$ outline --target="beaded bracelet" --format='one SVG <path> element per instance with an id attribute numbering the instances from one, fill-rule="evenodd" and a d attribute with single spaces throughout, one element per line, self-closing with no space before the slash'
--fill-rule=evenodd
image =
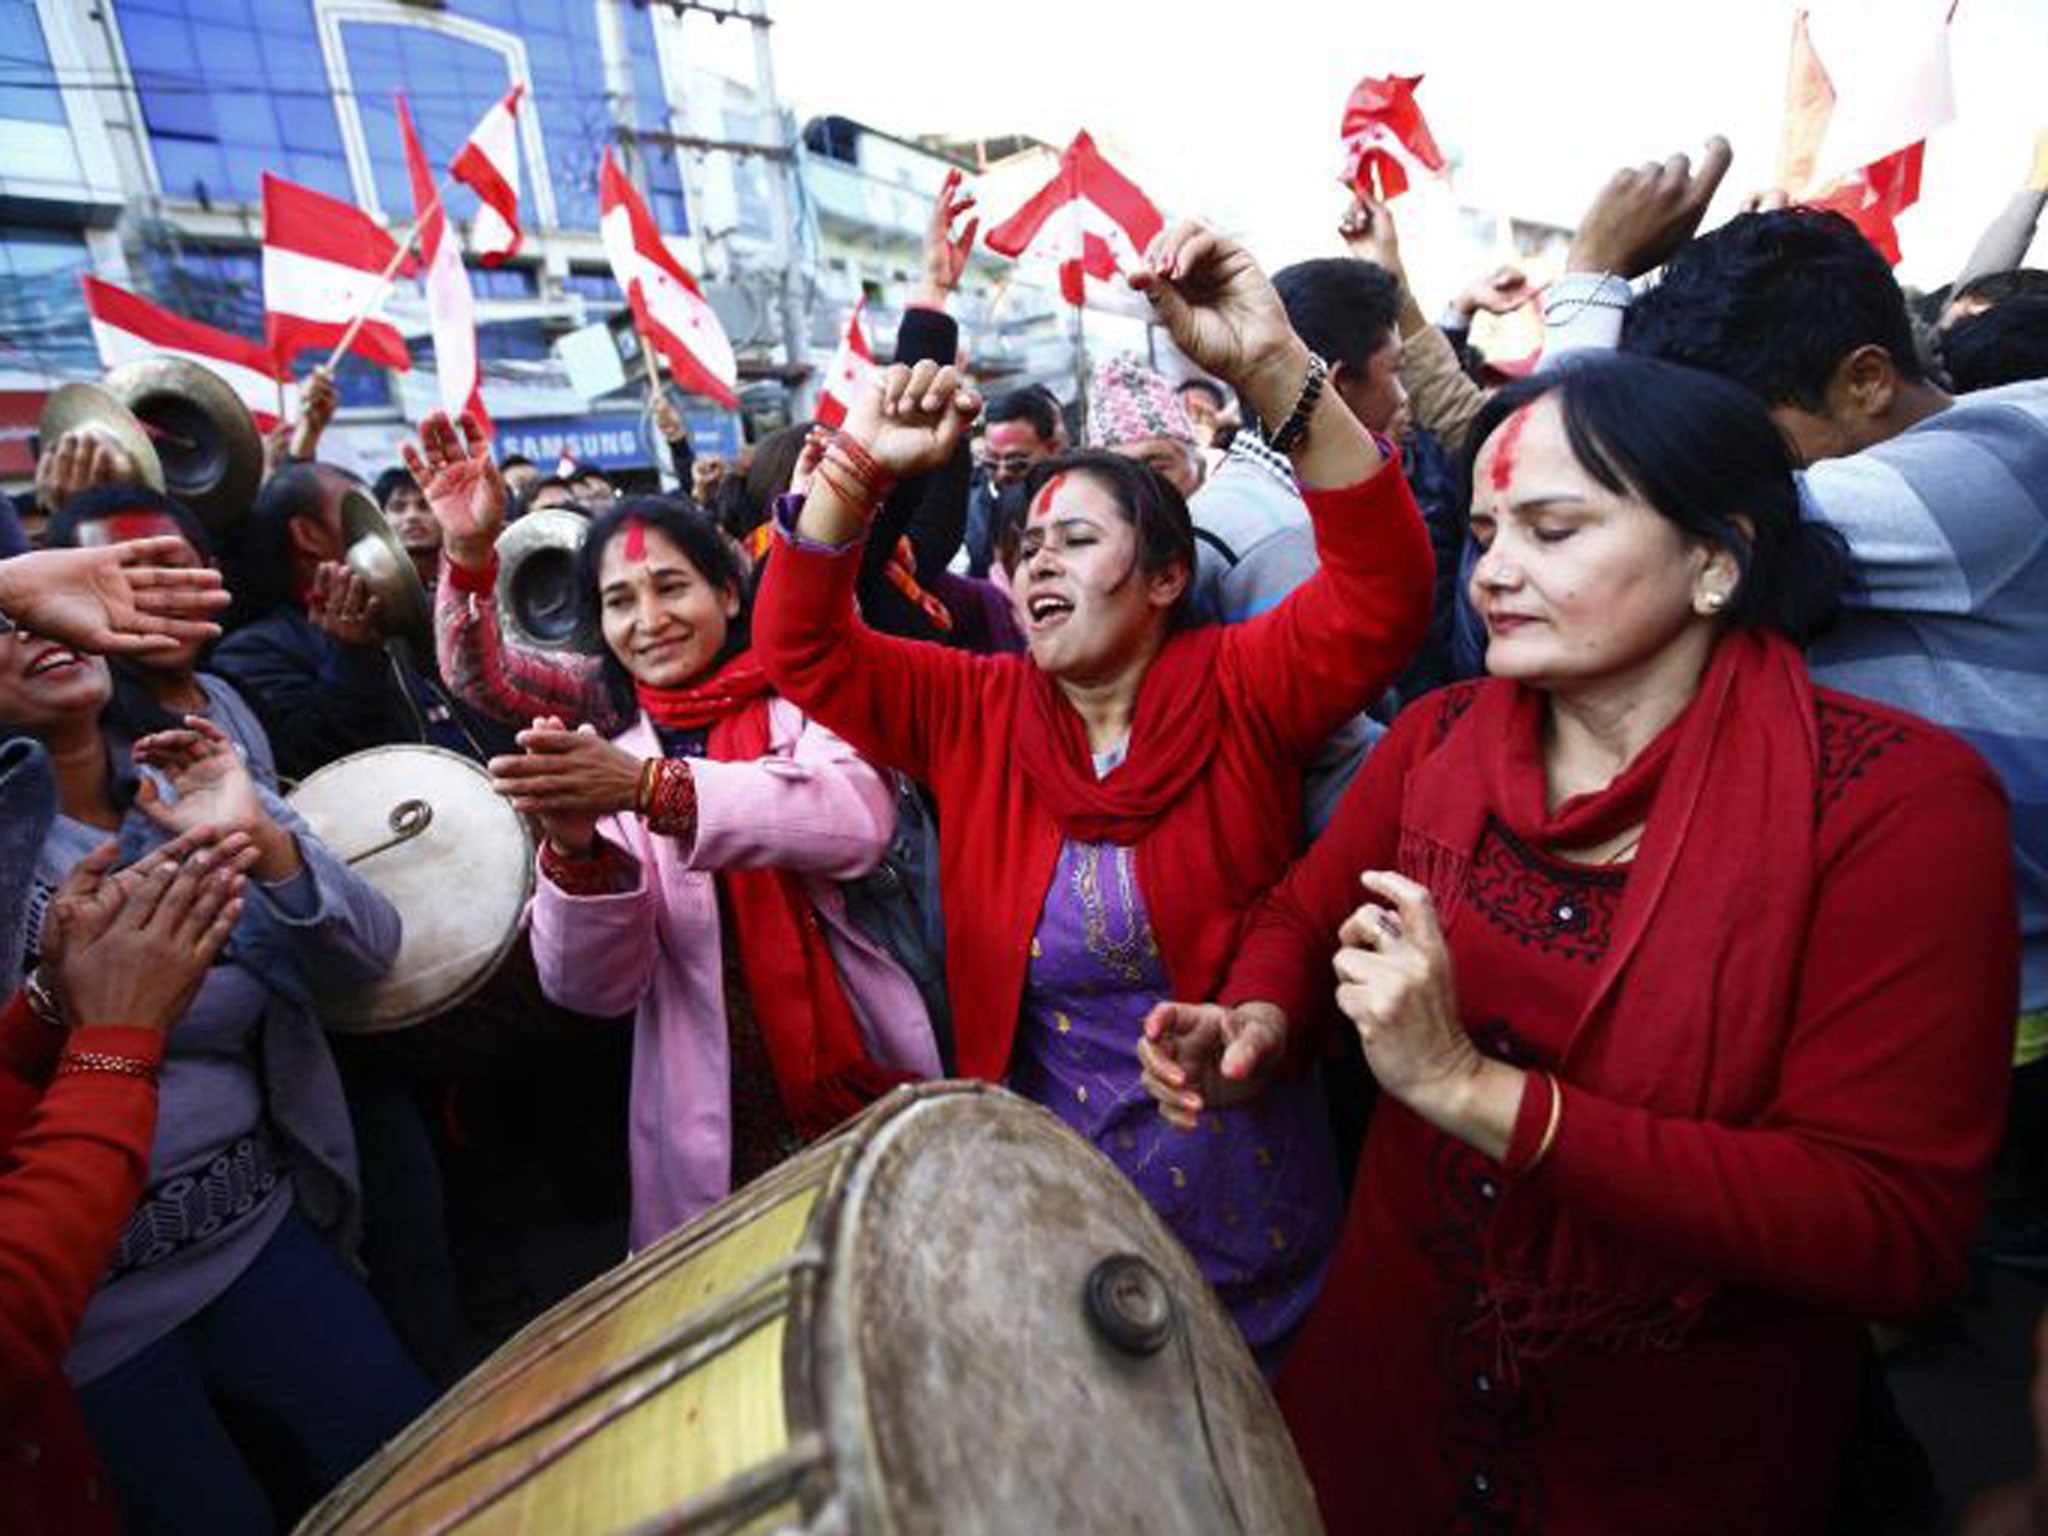
<path id="1" fill-rule="evenodd" d="M 567 895 L 608 895 L 612 887 L 610 851 L 601 843 L 590 856 L 580 858 L 562 852 L 551 838 L 544 838 L 540 849 L 540 867 L 546 878 Z"/>
<path id="2" fill-rule="evenodd" d="M 694 841 L 697 824 L 697 797 L 694 777 L 689 763 L 685 760 L 663 759 L 655 761 L 658 769 L 645 813 L 649 832 L 688 843 Z"/>
<path id="3" fill-rule="evenodd" d="M 137 1058 L 110 1053 L 90 1051 L 71 1051 L 61 1056 L 56 1066 L 54 1075 L 61 1076 L 90 1072 L 101 1072 L 130 1076 L 153 1082 L 157 1079 L 159 1070 L 156 1064 Z"/>

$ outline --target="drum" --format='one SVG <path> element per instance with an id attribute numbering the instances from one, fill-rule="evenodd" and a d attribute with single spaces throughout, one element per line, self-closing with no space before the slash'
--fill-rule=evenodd
<path id="1" fill-rule="evenodd" d="M 366 750 L 335 761 L 308 776 L 286 799 L 323 842 L 396 907 L 404 924 L 400 952 L 386 976 L 362 992 L 322 998 L 323 1021 L 346 1034 L 398 1031 L 445 1012 L 478 991 L 513 950 L 534 881 L 534 843 L 523 818 L 492 790 L 486 770 L 456 753 L 426 745 L 393 745 Z"/>
<path id="2" fill-rule="evenodd" d="M 930 1084 L 898 1090 L 845 1127 L 533 1322 L 314 1510 L 299 1536 L 692 1533 L 803 1533 L 807 1536 L 1313 1536 L 1322 1529 L 1300 1464 L 1252 1358 L 1189 1256 L 1133 1187 L 1098 1153 L 1040 1108 L 986 1084 Z"/>

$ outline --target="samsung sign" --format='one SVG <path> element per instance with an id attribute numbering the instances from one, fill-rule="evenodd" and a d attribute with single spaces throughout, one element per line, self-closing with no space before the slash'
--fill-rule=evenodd
<path id="1" fill-rule="evenodd" d="M 498 423 L 497 446 L 500 458 L 518 454 L 549 470 L 565 453 L 580 464 L 593 464 L 604 469 L 634 469 L 651 467 L 658 462 L 649 418 L 638 412 L 554 418 L 537 418 Z M 733 459 L 742 447 L 738 417 L 722 411 L 686 409 L 684 415 L 694 451 L 699 457 L 714 454 Z"/>

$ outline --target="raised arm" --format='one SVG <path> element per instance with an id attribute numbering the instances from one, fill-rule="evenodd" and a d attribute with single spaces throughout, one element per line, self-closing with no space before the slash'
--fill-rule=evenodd
<path id="1" fill-rule="evenodd" d="M 494 600 L 498 567 L 494 543 L 505 525 L 508 491 L 479 424 L 465 415 L 460 439 L 446 412 L 433 412 L 422 423 L 419 445 L 401 444 L 401 453 L 442 529 L 446 572 L 436 594 L 434 619 L 437 654 L 444 683 L 458 698 L 496 719 L 519 725 L 543 715 L 611 727 L 595 659 L 584 657 L 551 658 L 504 641 Z"/>
<path id="2" fill-rule="evenodd" d="M 2027 179 L 1977 241 L 1952 286 L 1957 291 L 1981 277 L 2021 266 L 2034 237 L 2044 206 L 2048 206 L 2048 128 L 2042 128 L 2035 141 Z"/>
<path id="3" fill-rule="evenodd" d="M 932 763 L 947 744 L 983 727 L 974 715 L 983 669 L 995 663 L 937 646 L 881 635 L 860 621 L 853 604 L 861 542 L 889 481 L 944 463 L 979 410 L 979 397 L 961 385 L 953 369 L 928 360 L 911 369 L 898 364 L 877 377 L 861 394 L 821 462 L 796 518 L 770 555 L 755 602 L 754 646 L 778 691 L 873 760 L 930 781 Z"/>
<path id="4" fill-rule="evenodd" d="M 1427 630 L 1433 566 L 1426 531 L 1405 482 L 1334 390 L 1324 387 L 1323 365 L 1296 335 L 1271 284 L 1244 248 L 1197 225 L 1185 224 L 1159 237 L 1133 284 L 1149 295 L 1180 350 L 1205 370 L 1235 386 L 1257 416 L 1269 441 L 1289 455 L 1313 521 L 1320 569 L 1276 609 L 1227 630 L 1224 643 L 1232 705 L 1257 723 L 1279 751 L 1301 758 L 1364 705 L 1404 666 Z"/>

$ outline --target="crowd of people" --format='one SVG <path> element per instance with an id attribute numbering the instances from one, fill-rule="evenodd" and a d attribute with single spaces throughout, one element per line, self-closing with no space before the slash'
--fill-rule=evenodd
<path id="1" fill-rule="evenodd" d="M 835 430 L 801 422 L 728 464 L 694 458 L 673 405 L 661 406 L 677 487 L 623 493 L 598 470 L 497 459 L 477 423 L 432 414 L 372 486 L 317 456 L 332 384 L 315 375 L 300 430 L 236 525 L 211 528 L 86 432 L 43 445 L 30 519 L 0 575 L 0 1526 L 18 1532 L 272 1532 L 403 1427 L 486 1344 L 553 1297 L 489 1307 L 496 1241 L 518 1224 L 535 1124 L 564 1179 L 618 1185 L 631 1248 L 650 1245 L 902 1083 L 948 1075 L 1007 1084 L 1097 1147 L 1187 1247 L 1270 1381 L 1331 1532 L 1854 1532 L 1926 1528 L 1869 1443 L 1891 1423 L 1874 1324 L 1911 1324 L 1957 1297 L 1973 1260 L 2048 1266 L 2048 275 L 2018 266 L 2048 193 L 2048 135 L 2026 187 L 1947 290 L 1909 295 L 1853 224 L 1770 197 L 1700 234 L 1728 147 L 1618 172 L 1585 213 L 1560 281 L 1488 271 L 1434 324 L 1417 304 L 1389 207 L 1361 199 L 1329 255 L 1267 274 L 1243 243 L 1192 222 L 1169 227 L 1129 275 L 1188 371 L 1101 358 L 1076 412 L 1040 384 L 981 399 L 947 305 L 966 259 L 957 186 L 941 192 L 895 352 Z M 293 810 L 285 790 L 353 753 L 421 741 L 467 757 L 536 833 L 535 891 L 503 991 L 480 1001 L 482 1053 L 425 1067 L 323 1029 L 320 1003 L 385 975 L 402 941 L 398 911 Z M 567 646 L 524 644 L 499 608 L 500 537 L 551 508 L 582 515 Z M 344 502 L 369 490 L 431 597 L 431 635 L 410 646 L 349 554 Z M 1535 371 L 1497 368 L 1469 345 L 1472 316 L 1535 303 L 1548 339 Z M 2048 1505 L 2020 1490 L 1985 1508 L 1976 1531 L 2048 1531 Z M 539 1016 L 558 1025 L 547 1054 L 501 1069 Z"/>

